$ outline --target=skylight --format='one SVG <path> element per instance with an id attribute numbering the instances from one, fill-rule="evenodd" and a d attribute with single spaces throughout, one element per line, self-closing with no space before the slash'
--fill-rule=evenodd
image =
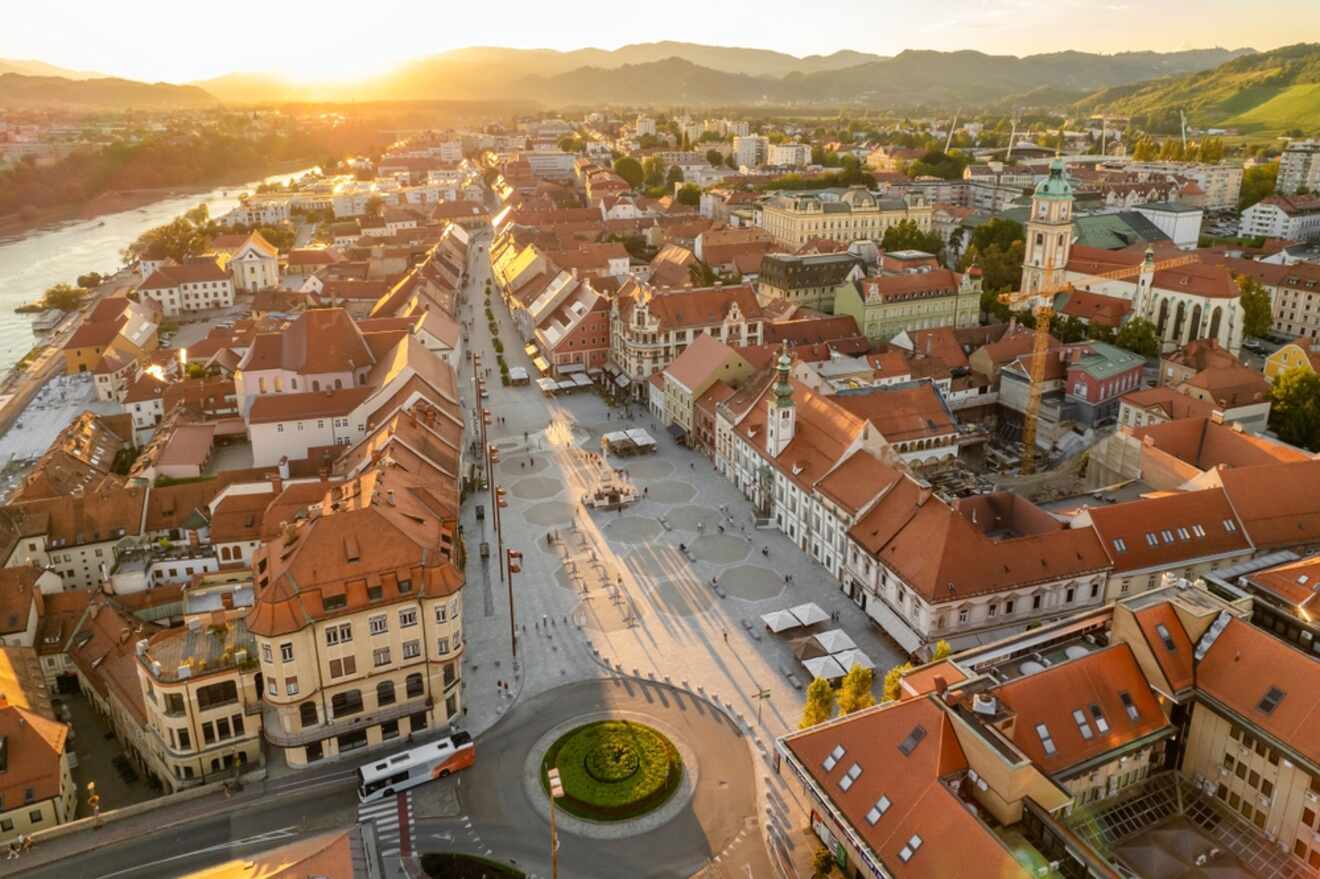
<path id="1" fill-rule="evenodd" d="M 862 768 L 859 763 L 854 762 L 849 768 L 844 776 L 841 778 L 839 783 L 842 790 L 847 791 L 862 773 Z"/>
<path id="2" fill-rule="evenodd" d="M 1121 691 L 1119 695 L 1123 705 L 1130 719 L 1135 720 L 1139 720 L 1140 714 L 1130 694 L 1126 691 Z"/>
<path id="3" fill-rule="evenodd" d="M 878 821 L 890 808 L 891 802 L 887 796 L 882 795 L 868 812 L 866 818 L 869 825 L 875 825 Z"/>
<path id="4" fill-rule="evenodd" d="M 1089 740 L 1093 738 L 1093 732 L 1087 720 L 1085 713 L 1081 709 L 1076 709 L 1071 713 L 1074 719 L 1084 740 Z"/>
<path id="5" fill-rule="evenodd" d="M 826 772 L 832 771 L 839 761 L 845 755 L 845 748 L 841 745 L 837 745 L 822 763 L 823 767 Z"/>
<path id="6" fill-rule="evenodd" d="M 1159 542 L 1158 537 L 1154 532 L 1148 532 L 1145 534 L 1148 545 L 1153 547 L 1158 545 Z"/>
<path id="7" fill-rule="evenodd" d="M 1165 625 L 1161 623 L 1157 623 L 1155 627 L 1157 633 L 1169 652 L 1176 652 L 1176 645 L 1172 639 L 1169 631 Z"/>
<path id="8" fill-rule="evenodd" d="M 1168 544 L 1172 543 L 1174 539 L 1173 533 L 1166 529 L 1162 530 L 1161 534 L 1165 543 Z"/>
<path id="9" fill-rule="evenodd" d="M 1195 536 L 1200 537 L 1205 537 L 1206 533 L 1204 529 L 1201 525 L 1197 524 L 1192 526 L 1192 531 Z"/>
<path id="10" fill-rule="evenodd" d="M 1109 725 L 1099 705 L 1092 702 L 1090 706 L 1090 712 L 1096 727 L 1102 735 L 1109 731 Z"/>
<path id="11" fill-rule="evenodd" d="M 1035 730 L 1040 738 L 1046 754 L 1048 756 L 1055 754 L 1057 750 L 1047 726 L 1043 722 L 1036 725 Z"/>
<path id="12" fill-rule="evenodd" d="M 909 756 L 915 749 L 920 742 L 926 737 L 927 733 L 923 726 L 917 725 L 899 745 L 898 748 L 904 756 Z"/>
<path id="13" fill-rule="evenodd" d="M 914 834 L 900 851 L 899 856 L 904 863 L 908 862 L 922 844 L 922 838 L 918 835 Z"/>
<path id="14" fill-rule="evenodd" d="M 1232 519 L 1223 519 L 1223 525 L 1226 531 L 1231 533 L 1236 531 L 1236 525 Z"/>
<path id="15" fill-rule="evenodd" d="M 1263 713 L 1270 714 L 1275 710 L 1287 693 L 1276 687 L 1270 687 L 1269 689 L 1258 705 L 1258 709 Z"/>
<path id="16" fill-rule="evenodd" d="M 1113 540 L 1113 544 L 1115 548 L 1119 552 L 1126 552 L 1127 549 L 1125 541 L 1121 538 L 1117 538 Z"/>

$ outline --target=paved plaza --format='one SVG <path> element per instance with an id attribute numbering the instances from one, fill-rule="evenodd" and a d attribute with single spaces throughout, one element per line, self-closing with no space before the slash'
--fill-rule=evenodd
<path id="1" fill-rule="evenodd" d="M 463 528 L 468 549 L 465 682 L 471 714 L 466 724 L 478 733 L 498 722 L 512 706 L 562 684 L 617 672 L 674 684 L 715 700 L 746 722 L 763 759 L 757 790 L 780 839 L 788 839 L 805 824 L 801 807 L 769 767 L 774 738 L 796 728 L 809 676 L 794 657 L 792 639 L 769 633 L 759 619 L 762 614 L 811 600 L 819 604 L 877 665 L 877 677 L 906 656 L 840 589 L 835 579 L 777 531 L 755 529 L 750 505 L 705 457 L 675 444 L 656 420 L 635 404 L 631 421 L 592 390 L 547 399 L 536 386 L 502 387 L 493 371 L 486 403 L 494 416 L 487 439 L 500 450 L 495 482 L 506 489 L 507 505 L 501 512 L 505 547 L 523 552 L 522 571 L 513 575 L 512 587 L 518 642 L 518 674 L 513 674 L 508 611 L 508 586 L 499 577 L 490 494 L 478 491 L 464 506 Z M 600 437 L 607 432 L 633 426 L 647 428 L 658 440 L 655 455 L 618 459 L 602 455 Z M 619 511 L 589 511 L 581 502 L 591 489 L 609 479 L 627 481 L 638 490 L 638 501 Z M 480 285 L 485 269 L 477 265 L 472 345 L 488 365 L 495 361 L 480 311 Z M 495 304 L 511 366 L 528 366 L 502 306 Z M 466 401 L 474 399 L 471 365 L 464 363 L 459 388 Z M 491 544 L 491 558 L 483 561 L 476 549 L 482 541 Z M 469 430 L 477 437 L 476 412 L 469 410 Z M 478 503 L 488 510 L 483 521 L 474 516 Z"/>

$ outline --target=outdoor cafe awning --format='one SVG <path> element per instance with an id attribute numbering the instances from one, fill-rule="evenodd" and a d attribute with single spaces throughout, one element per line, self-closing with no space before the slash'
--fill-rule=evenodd
<path id="1" fill-rule="evenodd" d="M 524 346 L 524 353 L 529 357 L 535 357 L 538 353 L 538 349 L 536 343 L 529 343 Z"/>
<path id="2" fill-rule="evenodd" d="M 802 625 L 792 613 L 786 610 L 779 610 L 762 615 L 761 619 L 770 631 L 777 634 Z"/>
<path id="3" fill-rule="evenodd" d="M 846 671 L 833 656 L 825 656 L 812 659 L 804 660 L 802 664 L 814 678 L 823 678 L 827 680 L 835 680 L 845 676 Z"/>
<path id="4" fill-rule="evenodd" d="M 872 670 L 875 666 L 874 662 L 864 653 L 858 649 L 851 649 L 833 655 L 833 658 L 846 670 L 850 670 L 854 667 L 859 667 Z"/>
<path id="5" fill-rule="evenodd" d="M 550 370 L 550 364 L 543 358 L 538 356 L 533 358 L 532 362 L 537 371 L 543 375 L 547 374 Z"/>
<path id="6" fill-rule="evenodd" d="M 803 626 L 811 626 L 826 621 L 831 617 L 813 601 L 791 607 L 788 612 L 797 618 Z"/>
<path id="7" fill-rule="evenodd" d="M 858 645 L 841 629 L 834 629 L 815 635 L 815 640 L 824 649 L 826 653 L 833 654 L 855 649 Z"/>

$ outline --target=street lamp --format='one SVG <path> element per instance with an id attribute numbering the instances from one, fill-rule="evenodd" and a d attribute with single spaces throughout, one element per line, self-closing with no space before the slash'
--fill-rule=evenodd
<path id="1" fill-rule="evenodd" d="M 550 823 L 552 870 L 552 879 L 557 879 L 557 853 L 559 845 L 557 835 L 555 816 L 555 801 L 564 796 L 564 790 L 557 767 L 548 770 L 548 777 L 550 796 Z"/>
<path id="2" fill-rule="evenodd" d="M 508 569 L 507 585 L 510 614 L 510 625 L 511 647 L 513 657 L 516 661 L 517 642 L 514 607 L 514 595 L 512 585 L 513 574 L 521 572 L 523 555 L 520 551 L 509 549 L 505 553 Z"/>

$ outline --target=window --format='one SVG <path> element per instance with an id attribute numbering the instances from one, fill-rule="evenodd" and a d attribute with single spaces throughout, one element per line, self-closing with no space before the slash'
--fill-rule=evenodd
<path id="1" fill-rule="evenodd" d="M 360 691 L 355 689 L 335 694 L 331 701 L 332 714 L 336 718 L 358 713 L 364 709 Z"/>
<path id="2" fill-rule="evenodd" d="M 1129 692 L 1125 691 L 1121 691 L 1119 695 L 1122 703 L 1129 718 L 1135 721 L 1140 718 L 1140 713 L 1135 704 Z"/>
<path id="3" fill-rule="evenodd" d="M 338 595 L 323 596 L 322 601 L 323 609 L 327 611 L 339 610 L 347 606 L 347 596 L 343 594 Z"/>
<path id="4" fill-rule="evenodd" d="M 286 695 L 290 696 L 297 695 L 299 690 L 298 680 L 296 676 L 285 678 L 285 685 Z"/>
<path id="5" fill-rule="evenodd" d="M 280 645 L 281 660 L 284 662 L 291 662 L 294 658 L 293 644 L 290 642 L 285 642 Z"/>
<path id="6" fill-rule="evenodd" d="M 39 810 L 33 810 L 28 813 L 28 817 L 31 824 L 35 824 L 40 823 L 43 819 L 43 813 Z"/>
<path id="7" fill-rule="evenodd" d="M 1258 705 L 1258 710 L 1267 715 L 1272 713 L 1287 693 L 1276 687 L 1270 687 Z"/>
<path id="8" fill-rule="evenodd" d="M 267 692 L 269 696 L 277 696 L 279 691 L 278 682 L 274 677 L 267 679 Z"/>
<path id="9" fill-rule="evenodd" d="M 1069 587 L 1065 590 L 1065 603 L 1073 603 L 1075 596 L 1075 587 Z"/>
<path id="10" fill-rule="evenodd" d="M 369 619 L 369 634 L 376 635 L 382 634 L 388 631 L 387 617 L 383 615 L 374 616 Z"/>
<path id="11" fill-rule="evenodd" d="M 368 595 L 369 601 L 379 601 L 383 596 L 383 587 L 379 584 L 368 586 Z"/>
<path id="12" fill-rule="evenodd" d="M 266 643 L 260 644 L 262 660 L 267 663 L 273 663 L 272 652 L 270 645 Z"/>
<path id="13" fill-rule="evenodd" d="M 373 650 L 373 662 L 374 666 L 379 667 L 390 664 L 390 647 L 384 647 L 382 648 L 377 648 Z"/>
<path id="14" fill-rule="evenodd" d="M 405 687 L 406 697 L 410 699 L 422 696 L 424 691 L 424 683 L 423 676 L 419 673 L 415 673 L 409 675 L 406 679 Z"/>
<path id="15" fill-rule="evenodd" d="M 411 579 L 399 579 L 397 586 L 399 593 L 410 593 L 412 589 Z"/>
<path id="16" fill-rule="evenodd" d="M 215 740 L 216 740 L 214 726 L 212 722 L 209 721 L 202 724 L 202 728 L 203 740 L 206 745 L 214 744 Z"/>
<path id="17" fill-rule="evenodd" d="M 914 834 L 900 851 L 899 856 L 904 863 L 908 862 L 922 844 L 922 840 L 920 836 Z"/>
<path id="18" fill-rule="evenodd" d="M 232 733 L 230 724 L 228 718 L 221 718 L 216 721 L 217 736 L 222 741 L 232 737 Z"/>
<path id="19" fill-rule="evenodd" d="M 966 608 L 960 608 L 958 612 L 958 623 L 967 623 L 969 618 L 969 610 Z"/>
<path id="20" fill-rule="evenodd" d="M 399 611 L 399 624 L 401 628 L 405 628 L 413 626 L 417 624 L 417 610 L 414 608 L 407 608 Z"/>
<path id="21" fill-rule="evenodd" d="M 231 680 L 205 686 L 198 688 L 196 692 L 198 707 L 202 710 L 238 702 L 237 690 L 235 682 Z"/>
<path id="22" fill-rule="evenodd" d="M 352 639 L 352 630 L 351 623 L 346 622 L 338 625 L 332 625 L 325 630 L 325 637 L 327 645 L 333 646 L 337 644 L 350 642 Z"/>
<path id="23" fill-rule="evenodd" d="M 1049 730 L 1047 726 L 1043 723 L 1039 723 L 1034 727 L 1042 743 L 1046 756 L 1056 754 L 1056 748 Z"/>
<path id="24" fill-rule="evenodd" d="M 301 704 L 299 708 L 300 720 L 300 725 L 305 728 L 317 725 L 317 708 L 315 702 L 309 701 Z"/>
<path id="25" fill-rule="evenodd" d="M 1148 545 L 1152 547 L 1157 546 L 1159 542 L 1158 537 L 1154 532 L 1147 532 L 1145 536 Z"/>
<path id="26" fill-rule="evenodd" d="M 854 762 L 840 779 L 839 784 L 840 788 L 845 791 L 849 790 L 855 781 L 862 773 L 862 768 L 859 763 Z"/>
<path id="27" fill-rule="evenodd" d="M 1155 628 L 1158 635 L 1166 648 L 1169 652 L 1176 652 L 1176 646 L 1167 627 L 1161 623 L 1157 623 Z"/>
<path id="28" fill-rule="evenodd" d="M 355 657 L 348 656 L 341 659 L 332 659 L 330 662 L 330 673 L 332 678 L 336 678 L 356 673 L 355 661 Z"/>
<path id="29" fill-rule="evenodd" d="M 825 771 L 830 772 L 847 751 L 842 745 L 837 745 L 825 759 L 822 764 Z"/>
<path id="30" fill-rule="evenodd" d="M 866 819 L 868 823 L 873 826 L 878 822 L 879 818 L 885 814 L 890 807 L 891 803 L 887 796 L 882 795 L 867 814 Z"/>
<path id="31" fill-rule="evenodd" d="M 1014 613 L 1015 605 L 1015 599 L 1009 599 L 1005 601 L 1004 610 L 1005 615 L 1010 615 Z"/>
<path id="32" fill-rule="evenodd" d="M 382 681 L 377 686 L 377 702 L 378 706 L 384 706 L 392 704 L 396 701 L 395 687 L 393 681 Z"/>
<path id="33" fill-rule="evenodd" d="M 1084 740 L 1090 740 L 1094 735 L 1084 712 L 1080 709 L 1076 709 L 1072 713 L 1073 718 L 1077 724 L 1080 732 Z"/>
<path id="34" fill-rule="evenodd" d="M 386 740 L 399 737 L 400 729 L 398 720 L 390 720 L 381 724 L 381 731 L 382 739 Z"/>
<path id="35" fill-rule="evenodd" d="M 1032 597 L 1032 610 L 1037 610 L 1041 609 L 1042 603 L 1042 596 L 1038 594 Z"/>
<path id="36" fill-rule="evenodd" d="M 185 706 L 182 694 L 176 693 L 164 693 L 165 707 L 165 714 L 168 716 L 179 716 L 185 714 Z"/>
<path id="37" fill-rule="evenodd" d="M 420 655 L 420 641 L 415 640 L 405 642 L 402 646 L 402 655 L 405 660 L 416 658 Z"/>
<path id="38" fill-rule="evenodd" d="M 441 604 L 436 606 L 435 611 L 435 617 L 437 622 L 446 622 L 448 618 L 447 609 L 445 605 Z"/>
<path id="39" fill-rule="evenodd" d="M 189 730 L 186 728 L 181 728 L 177 730 L 178 745 L 180 749 L 186 750 L 191 748 L 191 742 Z"/>
<path id="40" fill-rule="evenodd" d="M 1237 531 L 1235 522 L 1231 519 L 1227 519 L 1223 520 L 1224 531 L 1231 533 Z"/>
<path id="41" fill-rule="evenodd" d="M 437 638 L 437 650 L 438 654 L 443 655 L 447 654 L 450 648 L 449 639 L 444 637 Z"/>

